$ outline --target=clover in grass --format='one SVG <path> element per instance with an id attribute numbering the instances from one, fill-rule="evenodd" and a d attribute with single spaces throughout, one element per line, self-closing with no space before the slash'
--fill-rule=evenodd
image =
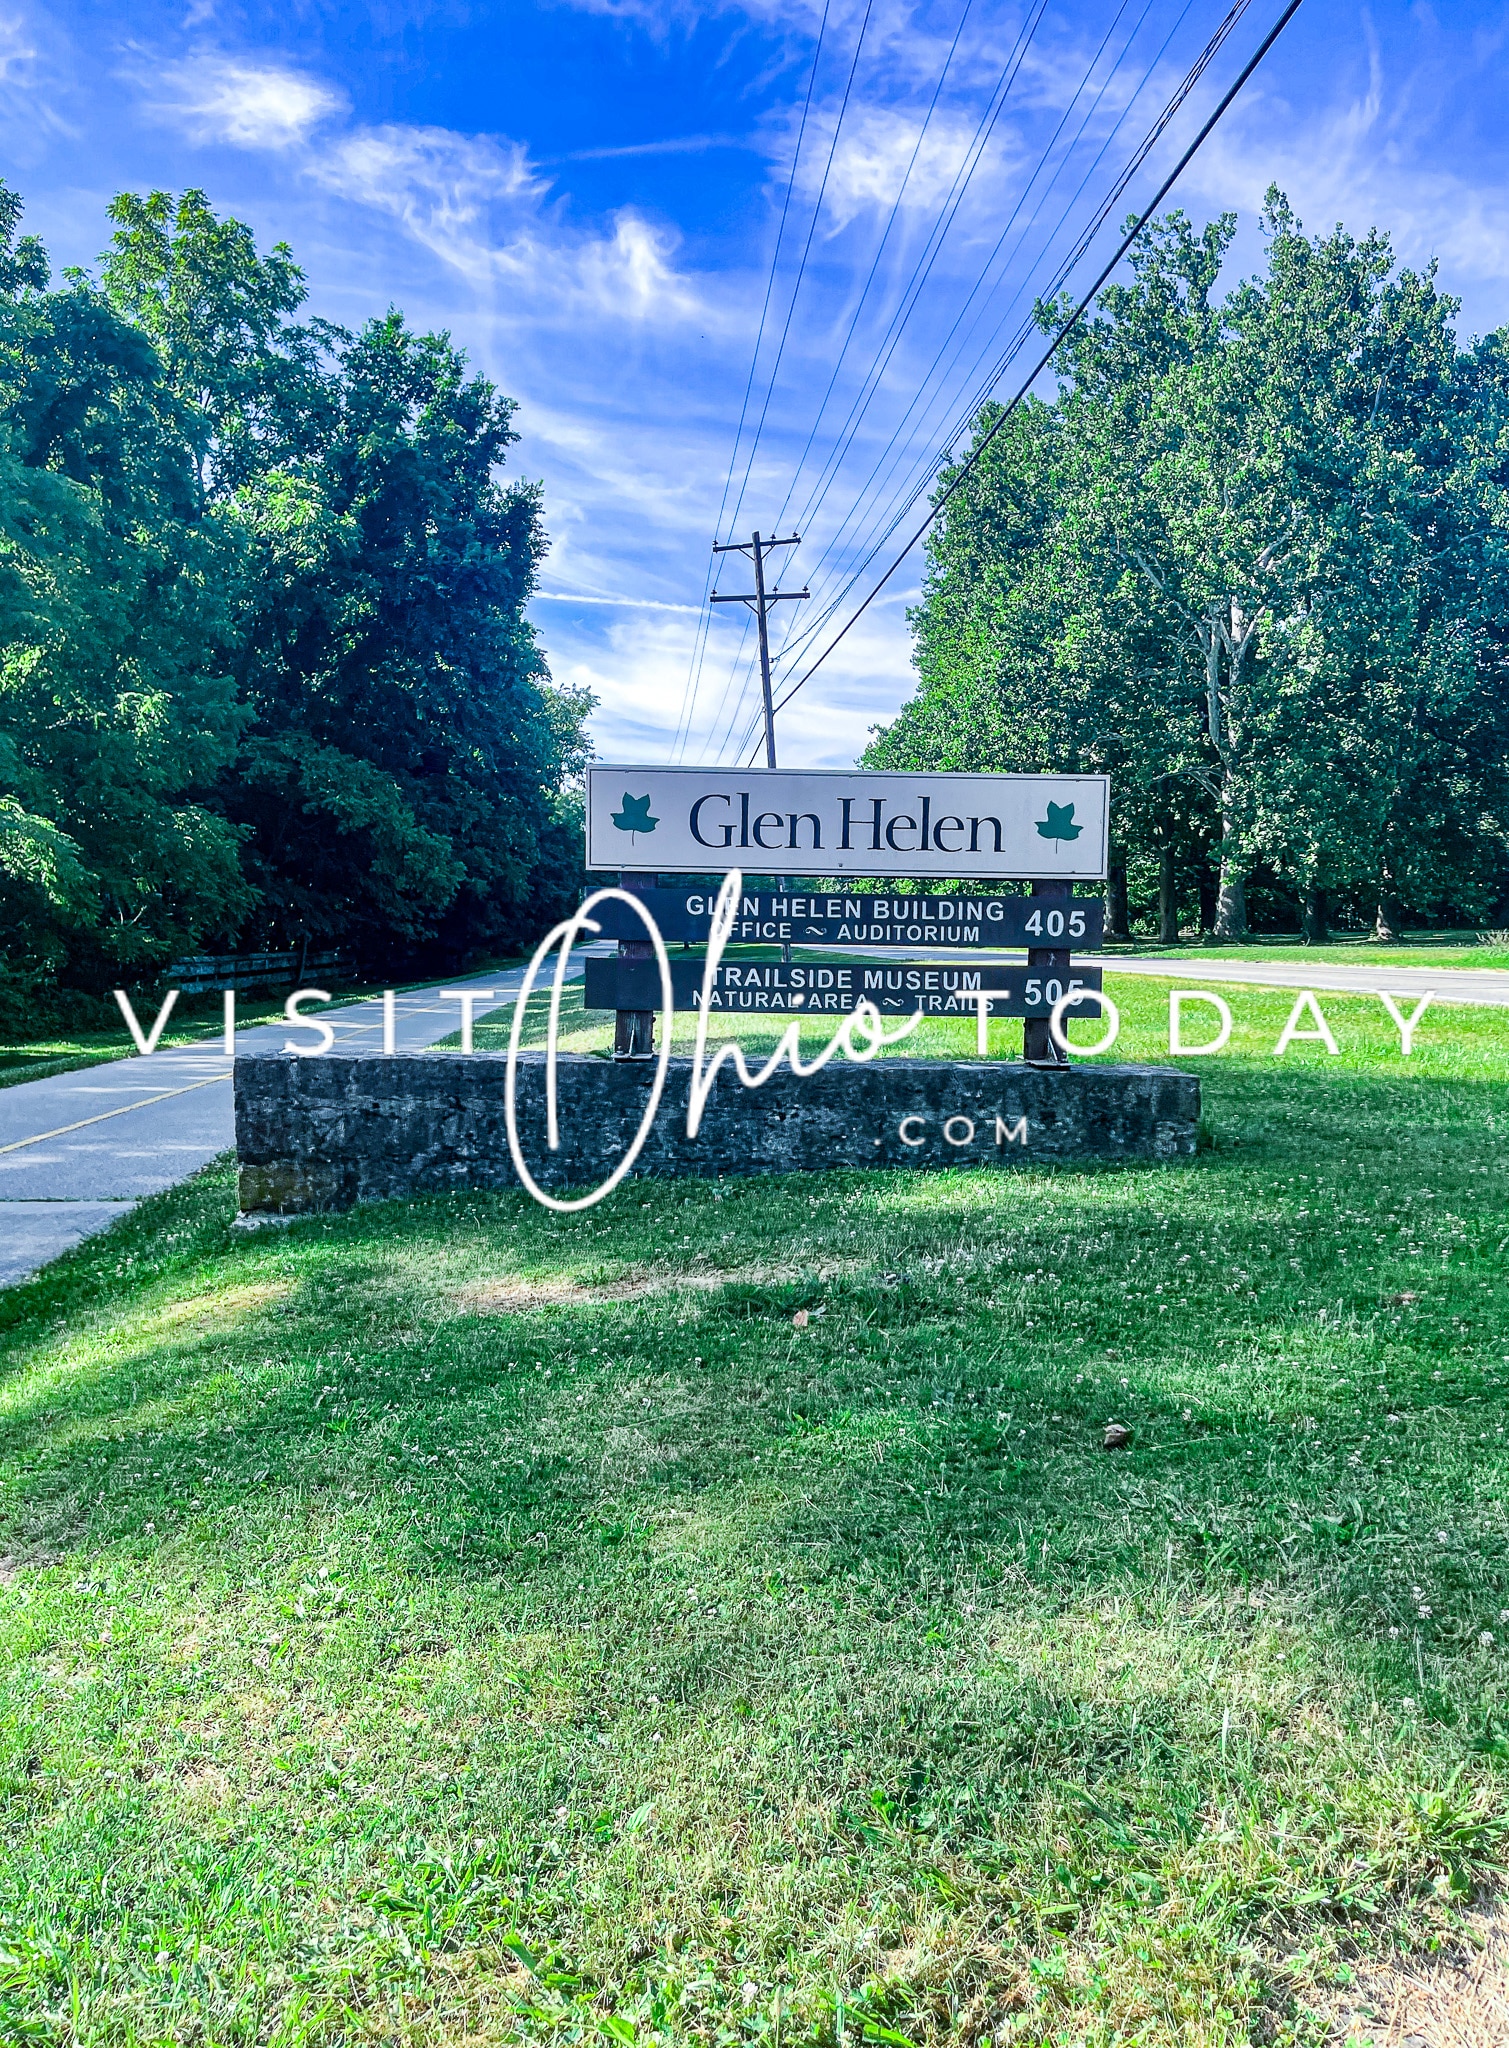
<path id="1" fill-rule="evenodd" d="M 611 814 L 613 824 L 620 831 L 628 832 L 632 837 L 640 832 L 649 833 L 655 830 L 659 820 L 649 815 L 651 798 L 649 794 L 636 798 L 625 792 L 623 796 L 621 810 Z"/>

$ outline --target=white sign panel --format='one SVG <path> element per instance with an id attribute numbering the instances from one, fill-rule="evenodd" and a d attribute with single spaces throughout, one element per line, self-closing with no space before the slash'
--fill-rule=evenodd
<path id="1" fill-rule="evenodd" d="M 594 869 L 698 873 L 727 871 L 892 877 L 1101 880 L 1107 872 L 1109 780 L 1104 776 L 736 770 L 592 765 L 587 776 L 587 867 Z"/>

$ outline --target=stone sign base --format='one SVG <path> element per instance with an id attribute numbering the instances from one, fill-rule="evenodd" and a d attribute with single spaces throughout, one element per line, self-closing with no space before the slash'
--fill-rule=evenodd
<path id="1" fill-rule="evenodd" d="M 685 1136 L 691 1060 L 672 1058 L 659 1112 L 633 1170 L 635 1176 L 738 1175 L 841 1168 L 934 1168 L 1067 1160 L 1165 1161 L 1193 1155 L 1200 1108 L 1199 1082 L 1177 1069 L 1085 1064 L 1051 1071 L 1013 1062 L 963 1062 L 892 1057 L 859 1066 L 839 1059 L 801 1080 L 784 1068 L 754 1092 L 723 1067 L 694 1141 Z M 241 1056 L 234 1065 L 240 1208 L 245 1216 L 286 1216 L 433 1191 L 518 1188 L 505 1134 L 505 1056 L 428 1053 L 390 1057 Z M 519 1130 L 524 1157 L 537 1182 L 552 1189 L 600 1186 L 633 1140 L 653 1085 L 654 1064 L 563 1054 L 558 1063 L 560 1149 L 552 1154 L 545 1143 L 543 1054 L 525 1054 L 518 1063 Z"/>

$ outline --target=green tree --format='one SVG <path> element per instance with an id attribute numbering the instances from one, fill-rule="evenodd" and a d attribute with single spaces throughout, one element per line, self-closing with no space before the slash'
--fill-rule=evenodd
<path id="1" fill-rule="evenodd" d="M 1124 925 L 1127 860 L 1154 863 L 1163 897 L 1166 935 L 1177 932 L 1176 866 L 1201 851 L 1212 827 L 1198 779 L 1205 763 L 1188 652 L 1172 640 L 1143 585 L 1087 531 L 1078 454 L 1057 408 L 1031 401 L 1002 425 L 983 461 L 966 477 L 932 541 L 923 601 L 913 615 L 921 689 L 865 756 L 875 767 L 1107 772 L 1112 785 L 1110 930 Z M 980 435 L 997 426 L 998 408 L 981 415 Z M 940 481 L 946 489 L 960 472 L 950 467 Z"/>
<path id="2" fill-rule="evenodd" d="M 306 298 L 305 280 L 286 243 L 259 257 L 251 231 L 238 221 L 217 219 L 203 192 L 190 189 L 176 201 L 166 192 L 117 195 L 107 210 L 117 229 L 99 267 L 104 292 L 119 314 L 151 339 L 161 361 L 191 450 L 195 480 L 204 503 L 230 497 L 244 485 L 317 450 L 329 422 L 334 400 L 325 366 L 326 350 L 340 332 L 323 321 L 299 323 L 292 318 Z"/>
<path id="3" fill-rule="evenodd" d="M 332 424 L 315 460 L 241 493 L 241 511 L 256 531 L 266 564 L 247 634 L 244 685 L 256 717 L 232 806 L 252 831 L 252 868 L 277 933 L 287 939 L 348 937 L 370 952 L 396 936 L 441 963 L 515 940 L 576 887 L 581 860 L 568 858 L 555 792 L 579 762 L 585 701 L 552 693 L 525 608 L 544 547 L 537 488 L 494 481 L 514 436 L 513 410 L 442 336 L 415 336 L 392 314 L 336 344 Z"/>
<path id="4" fill-rule="evenodd" d="M 582 760 L 586 697 L 553 691 L 525 611 L 545 546 L 537 487 L 496 481 L 513 441 L 514 402 L 474 375 L 446 336 L 414 335 L 394 312 L 352 334 L 323 322 L 296 323 L 305 283 L 285 246 L 262 258 L 244 227 L 215 219 L 201 193 L 120 197 L 111 208 L 117 229 L 103 273 L 115 304 L 152 334 L 194 427 L 195 469 L 207 498 L 223 497 L 250 545 L 237 680 L 252 721 L 235 772 L 220 787 L 224 810 L 248 835 L 246 870 L 261 899 L 255 935 L 270 944 L 344 943 L 373 964 L 397 956 L 443 964 L 516 942 L 572 898 L 582 871 L 574 824 L 562 792 Z"/>
<path id="5" fill-rule="evenodd" d="M 1484 903 L 1503 853 L 1503 673 L 1494 633 L 1504 606 L 1496 529 L 1503 498 L 1492 439 L 1503 409 L 1499 357 L 1460 357 L 1433 273 L 1397 272 L 1384 236 L 1305 238 L 1281 194 L 1268 195 L 1266 271 L 1216 302 L 1212 295 L 1236 223 L 1229 215 L 1196 233 L 1180 214 L 1156 224 L 1134 257 L 1132 282 L 1110 288 L 1061 353 L 1061 393 L 1034 434 L 1054 455 L 1046 471 L 1023 466 L 1021 436 L 1003 435 L 950 505 L 934 544 L 917 631 L 922 690 L 876 753 L 936 721 L 937 704 L 991 698 L 984 729 L 1000 765 L 1108 765 L 1120 786 L 1115 820 L 1126 845 L 1161 868 L 1164 935 L 1169 936 L 1169 869 L 1213 839 L 1221 866 L 1217 935 L 1240 938 L 1246 927 L 1245 883 L 1258 862 L 1287 876 L 1320 934 L 1328 895 L 1373 891 L 1386 923 L 1400 897 L 1422 910 Z M 991 508 L 1007 488 L 1034 504 L 1025 554 L 1000 538 Z"/>
<path id="6" fill-rule="evenodd" d="M 395 312 L 354 334 L 299 315 L 304 280 L 284 246 L 261 256 L 243 225 L 217 219 L 202 194 L 120 196 L 99 285 L 77 272 L 52 289 L 41 245 L 18 237 L 20 201 L 0 186 L 0 998 L 47 981 L 97 988 L 201 945 L 340 943 L 372 967 L 453 963 L 527 938 L 572 898 L 582 867 L 571 794 L 589 699 L 552 689 L 524 611 L 545 545 L 536 487 L 497 480 L 514 435 L 513 409 L 443 336 L 412 334 Z"/>
<path id="7" fill-rule="evenodd" d="M 235 701 L 227 591 L 237 579 L 238 541 L 225 527 L 199 519 L 177 406 L 152 345 L 81 278 L 53 292 L 39 244 L 15 239 L 20 202 L 0 191 L 0 796 L 7 825 L 0 837 L 10 971 L 32 979 L 60 974 L 90 986 L 198 941 L 205 932 L 233 930 L 252 902 L 238 863 L 238 832 L 202 794 L 234 758 L 245 721 Z"/>

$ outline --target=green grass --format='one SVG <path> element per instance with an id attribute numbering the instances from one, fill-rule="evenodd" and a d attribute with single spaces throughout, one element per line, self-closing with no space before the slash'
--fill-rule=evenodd
<path id="1" fill-rule="evenodd" d="M 585 1217 L 558 1219 L 513 1196 L 417 1201 L 250 1235 L 233 1230 L 229 1173 L 210 1171 L 0 1300 L 0 1765 L 6 1795 L 0 1895 L 0 2037 L 74 2043 L 543 2042 L 1190 2044 L 1318 2043 L 1316 2012 L 1361 1951 L 1446 1941 L 1458 1906 L 1503 1871 L 1509 1792 L 1506 1257 L 1509 1017 L 1463 1007 L 1431 1014 L 1407 1065 L 1376 1002 L 1322 998 L 1344 1052 L 1272 1055 L 1289 992 L 1237 990 L 1235 1054 L 1200 1063 L 1211 1148 L 1180 1168 L 816 1176 L 769 1182 L 630 1184 Z M 1163 991 L 1125 978 L 1126 1046 L 1158 1056 Z M 925 1048 L 968 1050 L 974 1026 L 927 1026 Z M 1125 1453 L 1099 1448 L 1108 1420 L 1132 1429 Z"/>
<path id="2" fill-rule="evenodd" d="M 21 1035 L 0 1040 L 0 1087 L 80 1069 L 134 1055 L 136 1048 L 123 1019 L 101 1029 Z M 223 1031 L 222 995 L 217 991 L 180 997 L 158 1043 L 164 1049 L 218 1041 Z M 282 1021 L 284 996 L 248 991 L 238 999 L 237 1029 L 246 1030 Z M 163 994 L 155 989 L 149 993 L 132 992 L 139 1021 L 148 1032 Z M 519 956 L 507 955 L 464 970 L 465 976 L 518 967 Z M 370 987 L 338 985 L 331 993 L 337 1003 L 356 1001 L 375 993 Z M 428 981 L 395 983 L 400 992 L 432 985 Z"/>
<path id="3" fill-rule="evenodd" d="M 1456 1004 L 1428 1008 L 1415 1030 L 1411 1059 L 1399 1059 L 1400 1032 L 1376 997 L 1320 991 L 1315 999 L 1339 1046 L 1335 1061 L 1317 1044 L 1292 1044 L 1275 1071 L 1289 1073 L 1306 1060 L 1377 1079 L 1471 1074 L 1486 1082 L 1509 1075 L 1509 1014 Z M 1300 994 L 1295 989 L 1266 989 L 1246 983 L 1215 984 L 1203 978 L 1199 987 L 1223 996 L 1233 1016 L 1233 1035 L 1225 1055 L 1183 1063 L 1209 1082 L 1222 1080 L 1234 1060 L 1262 1072 L 1274 1062 L 1274 1049 Z M 1168 1063 L 1168 991 L 1181 977 L 1118 974 L 1108 961 L 1104 986 L 1121 1013 L 1121 1032 L 1107 1059 Z M 977 1019 L 968 1012 L 958 1019 L 928 1019 L 917 1031 L 889 1047 L 880 1057 L 978 1057 Z M 570 1053 L 611 1054 L 614 1022 L 611 1012 L 583 1010 L 581 980 L 563 988 L 558 1044 Z M 730 1038 L 739 1041 L 751 1056 L 768 1056 L 792 1018 L 728 1014 L 709 1019 L 709 1054 Z M 478 1052 L 504 1052 L 511 1036 L 512 1006 L 475 1019 L 474 1044 Z M 1024 1030 L 1020 1020 L 992 1019 L 987 1029 L 990 1058 L 1020 1057 Z M 1209 1006 L 1193 1001 L 1186 1006 L 1185 1037 L 1199 1043 L 1215 1033 L 1218 1021 Z M 520 1042 L 527 1048 L 544 1045 L 548 1007 L 546 995 L 535 993 Z M 802 1057 L 809 1059 L 832 1035 L 837 1018 L 801 1018 Z M 1093 1013 L 1067 1022 L 1071 1043 L 1096 1044 L 1106 1028 Z M 673 1045 L 678 1054 L 693 1052 L 697 1019 L 685 1012 L 675 1017 Z M 888 1034 L 902 1029 L 905 1018 L 883 1019 Z M 461 1041 L 455 1032 L 436 1049 L 456 1049 Z M 1399 998 L 1406 1018 L 1414 1012 L 1414 998 Z M 1307 1013 L 1300 1028 L 1316 1028 Z"/>
<path id="4" fill-rule="evenodd" d="M 1325 944 L 1311 945 L 1292 935 L 1253 935 L 1239 944 L 1219 945 L 1188 941 L 1165 947 L 1149 937 L 1107 944 L 1106 952 L 1171 958 L 1312 962 L 1332 964 L 1509 969 L 1509 946 L 1485 944 L 1472 932 L 1415 933 L 1401 943 L 1380 944 L 1366 934 L 1335 935 Z"/>
<path id="5" fill-rule="evenodd" d="M 123 1019 L 109 1028 L 0 1040 L 0 1087 L 77 1070 L 132 1056 L 136 1049 Z M 219 1040 L 223 1030 L 221 998 L 217 992 L 205 995 L 181 997 L 157 1044 L 162 1050 Z M 245 995 L 238 1009 L 238 1029 L 276 1022 L 282 1015 L 282 1002 L 264 995 Z M 138 1019 L 148 1032 L 160 1000 L 155 991 L 151 997 L 135 997 Z"/>

